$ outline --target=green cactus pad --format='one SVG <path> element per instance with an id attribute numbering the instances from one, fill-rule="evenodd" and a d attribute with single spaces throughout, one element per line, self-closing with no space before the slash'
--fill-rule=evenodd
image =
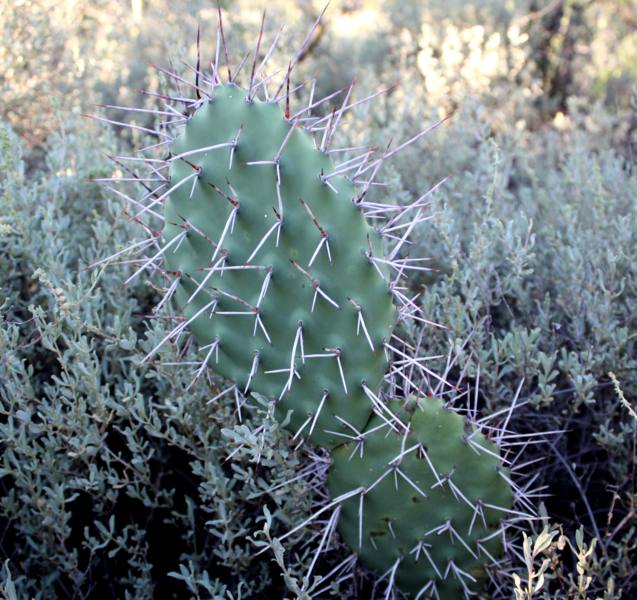
<path id="1" fill-rule="evenodd" d="M 412 598 L 439 598 L 443 600 L 456 600 L 479 590 L 484 582 L 486 565 L 496 560 L 502 551 L 501 539 L 497 533 L 502 519 L 508 517 L 513 503 L 513 494 L 497 447 L 479 432 L 468 429 L 465 417 L 446 409 L 440 399 L 411 400 L 403 409 L 397 401 L 389 406 L 408 428 L 393 430 L 375 414 L 364 433 L 364 442 L 352 441 L 334 450 L 328 481 L 331 497 L 336 498 L 358 488 L 366 490 L 345 500 L 341 506 L 338 528 L 344 540 L 359 556 L 361 563 L 369 569 L 393 579 L 393 583 Z"/>
<path id="2" fill-rule="evenodd" d="M 171 148 L 170 193 L 165 202 L 164 255 L 166 268 L 180 278 L 174 297 L 211 368 L 235 382 L 241 392 L 253 391 L 278 400 L 277 408 L 280 418 L 291 412 L 290 430 L 308 435 L 313 443 L 330 448 L 344 440 L 331 432 L 348 431 L 347 423 L 360 430 L 366 424 L 373 409 L 363 387 L 378 391 L 388 364 L 382 343 L 389 339 L 396 317 L 384 264 L 369 258 L 381 256 L 381 236 L 366 223 L 361 207 L 357 206 L 355 185 L 343 176 L 324 177 L 335 170 L 331 157 L 315 148 L 313 137 L 284 116 L 278 104 L 247 98 L 247 91 L 231 84 L 216 86 L 213 99 L 200 104 Z"/>

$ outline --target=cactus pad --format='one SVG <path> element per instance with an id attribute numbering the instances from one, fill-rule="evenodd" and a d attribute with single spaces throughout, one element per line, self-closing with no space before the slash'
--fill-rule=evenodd
<path id="1" fill-rule="evenodd" d="M 212 368 L 236 383 L 242 394 L 250 390 L 277 399 L 280 416 L 292 411 L 290 428 L 297 433 L 302 427 L 315 443 L 329 448 L 340 440 L 328 431 L 343 431 L 345 422 L 362 429 L 373 409 L 363 387 L 378 390 L 387 366 L 383 344 L 390 336 L 396 318 L 385 265 L 373 260 L 381 251 L 380 235 L 366 223 L 354 184 L 341 175 L 327 178 L 335 169 L 330 156 L 315 147 L 313 137 L 285 117 L 279 105 L 248 98 L 248 92 L 233 84 L 215 87 L 214 97 L 197 108 L 171 147 L 170 192 L 165 201 L 163 236 L 166 268 L 180 278 L 174 298 Z"/>
<path id="2" fill-rule="evenodd" d="M 500 523 L 510 513 L 514 497 L 499 455 L 498 448 L 478 431 L 468 429 L 465 417 L 444 408 L 440 399 L 411 400 L 403 409 L 397 401 L 389 406 L 407 427 L 394 430 L 378 416 L 374 416 L 360 438 L 335 449 L 328 479 L 331 496 L 336 498 L 360 487 L 361 493 L 347 498 L 341 506 L 338 528 L 345 542 L 357 553 L 364 566 L 389 578 L 391 583 L 413 598 L 439 598 L 443 600 L 456 600 L 479 590 L 485 576 L 484 566 L 495 561 L 502 550 Z"/>

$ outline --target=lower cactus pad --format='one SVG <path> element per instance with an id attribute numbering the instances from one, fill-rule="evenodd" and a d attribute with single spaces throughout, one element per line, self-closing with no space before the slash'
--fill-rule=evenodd
<path id="1" fill-rule="evenodd" d="M 388 577 L 390 583 L 413 598 L 439 598 L 443 600 L 456 600 L 479 590 L 485 578 L 485 566 L 495 563 L 502 550 L 502 520 L 511 512 L 514 496 L 497 447 L 480 432 L 469 427 L 465 417 L 445 408 L 441 400 L 428 398 L 420 400 L 410 399 L 405 406 L 395 401 L 389 406 L 398 419 L 387 421 L 375 414 L 360 437 L 334 450 L 328 481 L 331 497 L 336 498 L 358 487 L 362 492 L 348 498 L 341 506 L 338 528 L 344 540 L 358 555 L 363 566 Z"/>

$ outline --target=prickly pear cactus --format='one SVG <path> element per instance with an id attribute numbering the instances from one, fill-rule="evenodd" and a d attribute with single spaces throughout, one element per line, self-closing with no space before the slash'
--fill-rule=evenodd
<path id="1" fill-rule="evenodd" d="M 439 399 L 410 400 L 403 409 L 397 401 L 390 406 L 398 418 L 391 423 L 395 429 L 375 415 L 360 437 L 334 450 L 327 483 L 332 497 L 342 497 L 352 490 L 358 490 L 357 494 L 347 498 L 341 505 L 338 528 L 344 540 L 358 554 L 362 564 L 389 579 L 389 587 L 395 586 L 413 598 L 439 598 L 443 600 L 457 600 L 480 590 L 485 578 L 485 566 L 496 562 L 502 551 L 503 530 L 500 522 L 511 514 L 514 495 L 496 445 L 486 439 L 483 434 L 468 427 L 465 417 L 445 408 Z"/>
<path id="2" fill-rule="evenodd" d="M 165 293 L 155 310 L 172 307 L 163 318 L 176 324 L 149 352 L 143 361 L 159 358 L 165 343 L 188 346 L 190 333 L 198 343 L 201 362 L 194 365 L 192 385 L 210 370 L 231 380 L 231 386 L 210 400 L 224 402 L 233 394 L 240 417 L 243 399 L 250 391 L 275 403 L 278 416 L 295 435 L 334 451 L 328 478 L 331 501 L 323 498 L 314 515 L 281 538 L 289 537 L 331 509 L 316 555 L 329 551 L 335 525 L 363 564 L 387 579 L 386 599 L 396 587 L 415 598 L 455 599 L 479 589 L 487 564 L 495 561 L 502 549 L 500 518 L 511 514 L 513 495 L 496 446 L 468 425 L 465 417 L 445 410 L 439 400 L 399 402 L 395 396 L 444 388 L 445 381 L 425 366 L 427 358 L 420 355 L 426 326 L 432 325 L 403 281 L 410 271 L 426 271 L 425 258 L 401 256 L 415 227 L 430 218 L 430 197 L 444 180 L 408 204 L 396 205 L 370 194 L 384 162 L 426 134 L 435 124 L 393 148 L 333 148 L 338 125 L 350 110 L 388 89 L 354 102 L 351 84 L 340 105 L 323 115 L 312 114 L 338 94 L 315 101 L 313 84 L 306 104 L 293 107 L 293 68 L 311 45 L 320 17 L 276 85 L 264 71 L 278 40 L 262 52 L 263 22 L 245 87 L 237 85 L 245 60 L 235 69 L 230 60 L 220 11 L 217 47 L 209 69 L 202 70 L 199 54 L 192 81 L 159 67 L 177 85 L 174 94 L 145 92 L 162 103 L 157 109 L 111 106 L 107 109 L 153 115 L 157 128 L 128 125 L 156 139 L 134 156 L 113 156 L 119 174 L 101 181 L 140 184 L 141 197 L 110 188 L 128 204 L 126 212 L 149 236 L 97 264 L 125 255 L 136 268 L 126 282 L 153 270 Z M 323 454 L 308 451 L 311 464 L 299 477 L 323 479 L 328 465 Z M 356 561 L 355 554 L 330 572 L 345 577 Z M 184 95 L 183 86 L 193 90 L 192 98 Z M 96 117 L 119 126 L 125 123 Z"/>
<path id="3" fill-rule="evenodd" d="M 379 389 L 387 366 L 383 344 L 390 336 L 397 315 L 388 284 L 388 269 L 374 260 L 381 251 L 380 235 L 366 223 L 354 184 L 343 176 L 332 176 L 335 166 L 330 156 L 315 147 L 313 138 L 285 116 L 280 106 L 248 97 L 248 92 L 234 85 L 216 86 L 213 97 L 199 106 L 171 147 L 170 194 L 166 197 L 164 237 L 166 269 L 177 274 L 176 301 L 213 369 L 235 382 L 243 394 L 250 390 L 278 399 L 278 410 L 283 417 L 290 410 L 292 431 L 304 429 L 316 443 L 330 448 L 339 440 L 326 431 L 341 431 L 344 426 L 335 416 L 358 428 L 363 427 L 373 410 L 364 388 Z"/>

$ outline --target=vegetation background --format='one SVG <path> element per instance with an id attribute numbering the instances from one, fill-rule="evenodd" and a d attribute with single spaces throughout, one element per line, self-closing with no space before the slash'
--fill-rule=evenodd
<path id="1" fill-rule="evenodd" d="M 389 138 L 403 139 L 435 118 L 450 114 L 452 118 L 384 171 L 394 197 L 405 203 L 446 175 L 452 176 L 436 196 L 435 220 L 420 225 L 414 239 L 438 270 L 411 282 L 431 318 L 449 328 L 430 331 L 425 346 L 435 354 L 456 349 L 459 368 L 480 385 L 480 409 L 485 416 L 510 405 L 520 381 L 524 404 L 511 425 L 521 431 L 560 430 L 538 449 L 528 448 L 540 484 L 546 487 L 541 520 L 527 524 L 529 540 L 502 577 L 510 598 L 637 598 L 637 489 L 635 485 L 637 362 L 637 88 L 637 1 L 629 0 L 334 0 L 296 77 L 316 75 L 324 95 L 357 79 L 359 97 L 395 82 L 397 89 L 346 119 L 344 142 L 381 143 Z M 306 518 L 320 487 L 293 480 L 304 460 L 272 420 L 263 436 L 250 434 L 249 423 L 263 420 L 264 407 L 254 406 L 241 426 L 229 406 L 205 404 L 220 381 L 187 389 L 189 370 L 168 364 L 137 364 L 165 331 L 164 321 L 144 319 L 158 298 L 149 280 L 122 287 L 129 266 L 89 270 L 85 267 L 125 247 L 137 234 L 121 215 L 118 200 L 90 180 L 114 172 L 104 152 L 124 152 L 149 142 L 129 129 L 102 127 L 80 117 L 99 103 L 151 106 L 135 89 L 156 89 L 163 81 L 148 65 L 194 59 L 197 24 L 201 24 L 203 56 L 211 55 L 216 21 L 211 0 L 0 0 L 0 592 L 8 598 L 312 598 L 312 582 L 305 579 L 312 550 L 300 536 L 273 553 L 255 557 L 253 539 L 275 538 Z M 252 49 L 263 8 L 268 8 L 267 39 L 284 23 L 288 35 L 282 46 L 298 44 L 323 5 L 309 0 L 235 0 L 223 3 L 233 48 Z M 322 592 L 344 598 L 367 598 L 364 573 Z M 337 547 L 314 574 L 325 574 L 340 559 Z M 168 363 L 193 360 L 172 347 L 162 357 Z"/>

